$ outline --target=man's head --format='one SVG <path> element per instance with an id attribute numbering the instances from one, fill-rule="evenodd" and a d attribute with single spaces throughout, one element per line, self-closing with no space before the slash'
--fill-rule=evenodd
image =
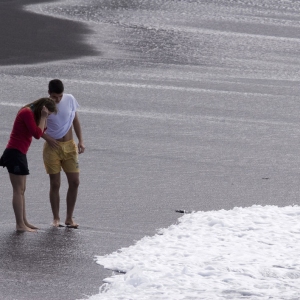
<path id="1" fill-rule="evenodd" d="M 50 81 L 48 87 L 48 91 L 50 98 L 51 98 L 57 103 L 59 103 L 61 100 L 63 96 L 64 88 L 64 86 L 61 80 L 57 79 L 54 79 Z"/>

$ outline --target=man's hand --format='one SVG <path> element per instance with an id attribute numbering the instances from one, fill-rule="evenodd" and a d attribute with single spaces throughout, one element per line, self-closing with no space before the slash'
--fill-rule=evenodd
<path id="1" fill-rule="evenodd" d="M 85 149 L 85 147 L 83 143 L 81 142 L 79 142 L 78 145 L 78 152 L 79 154 L 84 153 Z"/>

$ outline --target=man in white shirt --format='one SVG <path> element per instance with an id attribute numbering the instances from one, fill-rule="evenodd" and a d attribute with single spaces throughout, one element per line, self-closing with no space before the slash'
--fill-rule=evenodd
<path id="1" fill-rule="evenodd" d="M 75 98 L 70 94 L 64 94 L 64 84 L 58 79 L 54 79 L 49 82 L 48 91 L 50 97 L 56 102 L 58 113 L 49 116 L 47 122 L 47 130 L 42 136 L 45 140 L 43 154 L 44 164 L 50 179 L 50 201 L 53 214 L 53 226 L 57 227 L 61 226 L 59 212 L 60 197 L 59 192 L 61 181 L 60 171 L 63 169 L 66 175 L 68 182 L 68 190 L 66 199 L 67 205 L 67 210 L 66 214 L 65 225 L 72 228 L 77 228 L 78 224 L 73 219 L 73 214 L 77 197 L 79 182 L 79 174 L 78 155 L 84 152 L 85 148 L 83 141 L 81 127 L 77 111 L 79 105 Z M 78 140 L 78 147 L 73 139 L 73 127 Z"/>

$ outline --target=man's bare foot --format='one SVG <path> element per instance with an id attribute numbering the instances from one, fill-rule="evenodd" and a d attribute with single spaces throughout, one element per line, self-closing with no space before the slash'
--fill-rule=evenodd
<path id="1" fill-rule="evenodd" d="M 60 219 L 54 219 L 52 225 L 55 227 L 60 227 Z"/>
<path id="2" fill-rule="evenodd" d="M 72 218 L 71 220 L 67 220 L 65 221 L 65 225 L 69 228 L 78 228 L 79 224 L 75 223 Z"/>
<path id="3" fill-rule="evenodd" d="M 34 229 L 32 229 L 24 225 L 25 226 L 16 226 L 16 231 L 19 232 L 36 232 L 36 230 Z"/>

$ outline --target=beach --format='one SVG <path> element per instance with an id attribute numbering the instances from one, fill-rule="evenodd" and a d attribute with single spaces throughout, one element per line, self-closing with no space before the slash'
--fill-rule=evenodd
<path id="1" fill-rule="evenodd" d="M 299 192 L 299 62 L 300 41 L 298 37 L 300 12 L 297 2 L 284 6 L 281 1 L 249 4 L 222 1 L 218 3 L 202 1 L 127 1 L 77 1 L 0 1 L 0 33 L 5 45 L 0 49 L 0 114 L 1 120 L 0 141 L 4 151 L 16 113 L 22 105 L 47 95 L 47 83 L 54 78 L 60 78 L 65 83 L 65 92 L 73 94 L 80 104 L 78 112 L 82 126 L 86 152 L 80 156 L 81 182 L 74 215 L 80 229 L 51 228 L 52 217 L 48 196 L 49 180 L 43 166 L 42 155 L 43 140 L 34 140 L 28 153 L 30 174 L 27 179 L 26 206 L 29 221 L 41 228 L 37 233 L 16 234 L 11 202 L 12 192 L 6 169 L 0 169 L 1 193 L 1 284 L 0 291 L 1 299 L 86 299 L 98 293 L 103 279 L 110 276 L 113 272 L 96 263 L 96 258 L 133 245 L 142 238 L 155 235 L 159 229 L 177 224 L 180 214 L 176 210 L 209 212 L 244 207 L 272 205 L 283 207 L 298 204 Z M 62 175 L 61 200 L 61 220 L 65 218 L 66 179 Z"/>

